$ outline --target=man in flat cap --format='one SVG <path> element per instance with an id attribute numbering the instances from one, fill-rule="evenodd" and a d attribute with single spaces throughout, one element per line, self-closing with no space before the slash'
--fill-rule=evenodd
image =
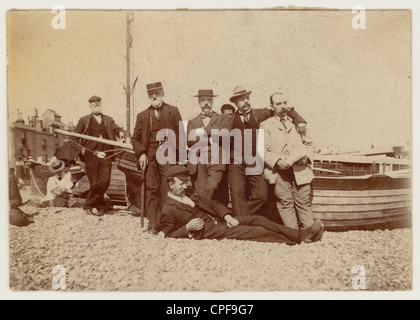
<path id="1" fill-rule="evenodd" d="M 199 195 L 209 199 L 213 199 L 213 195 L 219 187 L 226 169 L 226 164 L 223 164 L 221 159 L 222 151 L 221 145 L 218 146 L 219 150 L 219 157 L 213 161 L 212 152 L 213 139 L 212 138 L 212 130 L 217 130 L 228 129 L 230 124 L 230 119 L 226 116 L 221 115 L 213 111 L 214 98 L 218 96 L 213 94 L 213 90 L 199 90 L 198 95 L 194 96 L 199 99 L 197 100 L 201 110 L 197 117 L 189 121 L 187 130 L 188 138 L 188 146 L 191 148 L 204 137 L 207 145 L 200 145 L 200 148 L 193 150 L 197 156 L 195 161 L 191 161 L 191 155 L 189 164 L 188 164 L 195 188 Z M 191 136 L 196 138 L 191 140 Z M 207 157 L 201 157 L 207 155 Z"/>
<path id="2" fill-rule="evenodd" d="M 173 166 L 168 171 L 167 178 L 167 182 L 169 186 L 168 198 L 162 212 L 161 225 L 166 237 L 175 238 L 206 239 L 213 239 L 220 240 L 225 239 L 248 240 L 252 241 L 284 243 L 291 245 L 298 244 L 302 242 L 316 242 L 321 240 L 324 230 L 324 226 L 320 220 L 315 221 L 312 226 L 305 229 L 299 230 L 292 229 L 272 222 L 261 216 L 233 217 L 230 209 L 214 201 L 200 196 L 192 190 L 188 190 L 189 170 L 181 166 Z"/>
<path id="3" fill-rule="evenodd" d="M 247 163 L 247 159 L 254 158 L 258 161 L 257 146 L 257 132 L 260 128 L 260 124 L 273 116 L 273 110 L 268 108 L 262 109 L 253 109 L 251 105 L 251 95 L 252 91 L 247 90 L 242 86 L 237 86 L 233 91 L 230 101 L 236 105 L 237 111 L 233 119 L 233 124 L 232 129 L 238 129 L 242 135 L 242 164 L 234 163 L 233 152 L 230 166 L 229 167 L 229 182 L 231 187 L 233 212 L 235 216 L 247 216 L 256 214 L 261 209 L 268 199 L 268 186 L 264 176 L 263 171 L 255 173 L 249 173 L 249 169 L 258 165 Z M 296 113 L 294 124 L 297 125 L 306 121 Z M 252 141 L 247 140 L 245 132 L 251 132 Z"/>
<path id="4" fill-rule="evenodd" d="M 146 201 L 145 205 L 146 211 L 146 216 L 149 221 L 149 232 L 156 235 L 160 230 L 160 219 L 161 209 L 166 199 L 167 190 L 166 173 L 171 164 L 161 164 L 157 157 L 158 151 L 164 142 L 158 140 L 158 133 L 163 130 L 170 131 L 174 133 L 176 137 L 176 152 L 179 153 L 179 138 L 180 126 L 182 126 L 182 119 L 178 108 L 170 105 L 163 101 L 164 93 L 162 82 L 147 84 L 147 91 L 151 104 L 147 109 L 137 115 L 136 125 L 132 139 L 133 148 L 139 161 L 139 166 L 141 170 L 146 171 Z"/>
<path id="5" fill-rule="evenodd" d="M 229 118 L 233 118 L 236 112 L 236 111 L 235 107 L 230 104 L 224 104 L 221 108 L 221 112 L 223 115 L 227 115 Z"/>
<path id="6" fill-rule="evenodd" d="M 107 208 L 104 196 L 110 184 L 112 164 L 112 161 L 106 151 L 113 149 L 108 145 L 96 142 L 79 139 L 77 140 L 84 148 L 82 152 L 84 159 L 86 173 L 88 177 L 90 185 L 90 191 L 83 205 L 84 210 L 89 214 L 94 214 L 100 216 L 107 213 Z M 112 118 L 106 115 L 102 114 L 102 99 L 96 95 L 89 99 L 90 114 L 80 119 L 74 131 L 76 133 L 87 135 L 98 138 L 115 141 L 119 138 L 122 139 L 124 135 L 124 130 L 118 126 Z"/>

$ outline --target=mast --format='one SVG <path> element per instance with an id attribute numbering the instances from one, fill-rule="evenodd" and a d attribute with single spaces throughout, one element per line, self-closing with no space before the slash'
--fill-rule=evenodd
<path id="1" fill-rule="evenodd" d="M 126 121 L 127 133 L 126 142 L 131 144 L 131 108 L 130 104 L 132 91 L 131 88 L 131 80 L 130 76 L 131 72 L 131 51 L 133 39 L 131 35 L 131 24 L 134 20 L 132 12 L 128 12 L 127 15 L 127 53 L 126 57 L 127 69 L 127 75 L 125 91 L 126 91 Z"/>

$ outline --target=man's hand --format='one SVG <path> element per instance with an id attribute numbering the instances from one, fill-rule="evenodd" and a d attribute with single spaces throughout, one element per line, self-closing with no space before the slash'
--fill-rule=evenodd
<path id="1" fill-rule="evenodd" d="M 226 215 L 224 219 L 225 219 L 226 222 L 228 227 L 230 228 L 234 228 L 238 226 L 240 224 L 238 220 L 234 218 L 230 215 Z"/>
<path id="2" fill-rule="evenodd" d="M 293 166 L 290 164 L 285 160 L 280 159 L 277 163 L 277 168 L 280 170 L 287 170 Z"/>
<path id="3" fill-rule="evenodd" d="M 298 124 L 297 129 L 299 134 L 304 135 L 306 135 L 307 129 L 307 124 L 305 123 L 300 123 L 302 124 Z"/>
<path id="4" fill-rule="evenodd" d="M 200 218 L 196 218 L 196 219 L 191 220 L 186 226 L 188 232 L 193 231 L 198 231 L 203 229 L 204 225 L 204 221 L 201 219 Z"/>
<path id="5" fill-rule="evenodd" d="M 144 154 L 140 157 L 139 161 L 140 167 L 141 170 L 145 171 L 147 169 L 149 162 L 148 158 L 146 154 Z"/>

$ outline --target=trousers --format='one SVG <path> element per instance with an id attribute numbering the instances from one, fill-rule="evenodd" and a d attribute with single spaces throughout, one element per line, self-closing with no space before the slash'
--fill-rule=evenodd
<path id="1" fill-rule="evenodd" d="M 165 203 L 169 189 L 166 178 L 168 170 L 170 166 L 169 164 L 162 165 L 157 162 L 156 158 L 150 158 L 149 161 L 149 165 L 146 174 L 146 202 L 145 206 L 146 212 L 146 216 L 149 221 L 149 229 L 155 229 L 159 232 L 161 228 L 160 224 L 161 214 L 161 210 Z"/>
<path id="2" fill-rule="evenodd" d="M 246 176 L 246 167 L 241 164 L 232 164 L 229 168 L 229 182 L 231 190 L 233 212 L 234 216 L 247 216 L 256 214 L 264 205 L 268 199 L 268 185 L 263 175 L 253 176 Z"/>
<path id="3" fill-rule="evenodd" d="M 102 209 L 106 209 L 106 204 L 104 196 L 110 185 L 112 164 L 111 159 L 100 159 L 89 151 L 86 151 L 84 156 L 86 173 L 88 177 L 90 185 L 90 191 L 87 197 L 83 206 L 84 210 L 89 209 L 97 208 L 98 210 Z"/>
<path id="4" fill-rule="evenodd" d="M 278 199 L 277 206 L 279 213 L 285 225 L 291 228 L 298 229 L 300 223 L 303 228 L 310 227 L 314 222 L 312 206 L 312 186 L 309 184 L 298 186 L 295 180 L 293 169 L 283 170 L 278 172 L 275 189 L 275 195 Z"/>
<path id="5" fill-rule="evenodd" d="M 213 239 L 218 240 L 229 239 L 244 240 L 262 242 L 284 243 L 290 245 L 294 245 L 300 243 L 302 236 L 305 236 L 298 230 L 283 226 L 275 223 L 262 216 L 252 216 L 246 217 L 243 216 L 235 218 L 240 222 L 240 225 L 234 228 L 229 228 L 226 223 L 220 223 L 216 224 L 208 222 L 205 226 L 205 230 L 203 236 L 204 239 Z"/>
<path id="6" fill-rule="evenodd" d="M 221 165 L 203 164 L 199 163 L 197 166 L 197 173 L 193 180 L 194 180 L 195 189 L 199 195 L 205 198 L 212 200 L 214 195 L 216 191 L 219 187 L 223 178 L 224 173 L 226 165 Z"/>

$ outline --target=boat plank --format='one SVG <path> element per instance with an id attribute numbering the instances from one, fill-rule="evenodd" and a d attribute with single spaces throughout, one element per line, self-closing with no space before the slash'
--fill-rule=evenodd
<path id="1" fill-rule="evenodd" d="M 339 212 L 326 212 L 314 211 L 314 216 L 316 219 L 341 221 L 344 220 L 354 220 L 365 219 L 367 220 L 377 218 L 386 218 L 389 216 L 410 214 L 412 208 L 406 207 L 408 208 L 403 208 L 384 210 L 365 212 L 345 212 L 347 213 Z"/>
<path id="2" fill-rule="evenodd" d="M 400 208 L 411 207 L 411 201 L 400 201 L 402 202 L 385 203 L 381 204 L 359 205 L 313 205 L 313 210 L 319 212 L 340 212 L 344 213 L 355 212 L 368 212 L 385 210 L 392 209 L 396 209 Z"/>
<path id="3" fill-rule="evenodd" d="M 376 197 L 347 198 L 339 197 L 315 197 L 313 201 L 313 205 L 350 205 L 377 204 L 381 204 L 406 201 L 411 201 L 412 199 L 411 195 L 400 195 L 402 196 L 396 195 L 398 196 Z"/>
<path id="4" fill-rule="evenodd" d="M 314 190 L 314 197 L 334 197 L 349 198 L 372 197 L 384 197 L 400 195 L 411 195 L 413 190 L 409 189 L 405 189 L 385 190 L 363 190 L 359 191 L 345 190 L 341 191 L 337 190 L 329 190 L 323 189 L 325 190 Z"/>

